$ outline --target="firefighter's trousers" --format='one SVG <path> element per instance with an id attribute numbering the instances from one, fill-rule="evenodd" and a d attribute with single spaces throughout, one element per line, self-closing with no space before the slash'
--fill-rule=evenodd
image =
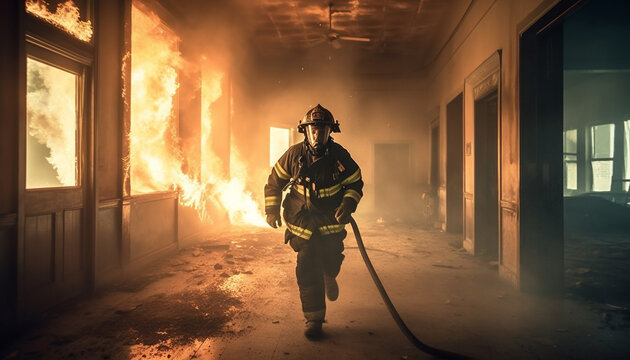
<path id="1" fill-rule="evenodd" d="M 341 233 L 323 236 L 316 232 L 308 241 L 297 237 L 291 239 L 290 243 L 292 247 L 297 253 L 297 260 L 296 273 L 302 306 L 305 316 L 309 320 L 324 320 L 326 306 L 325 299 L 325 295 L 324 274 L 334 278 L 339 274 L 340 269 L 344 256 L 342 253 L 344 249 L 343 240 L 347 234 L 345 230 Z"/>

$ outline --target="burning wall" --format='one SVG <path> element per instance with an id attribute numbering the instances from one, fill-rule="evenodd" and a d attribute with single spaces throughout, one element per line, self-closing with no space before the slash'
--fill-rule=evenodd
<path id="1" fill-rule="evenodd" d="M 201 60 L 194 65 L 186 61 L 178 49 L 179 39 L 170 29 L 166 28 L 155 14 L 142 10 L 134 4 L 132 8 L 131 67 L 131 91 L 129 145 L 130 150 L 129 167 L 132 196 L 158 191 L 179 190 L 181 204 L 196 209 L 201 219 L 207 223 L 213 222 L 209 210 L 217 207 L 227 212 L 231 223 L 264 224 L 261 210 L 246 189 L 244 179 L 248 171 L 226 172 L 224 162 L 229 161 L 233 168 L 247 168 L 237 154 L 238 149 L 230 148 L 230 158 L 222 159 L 215 154 L 211 145 L 213 125 L 213 104 L 225 94 L 222 88 L 223 72 L 219 69 L 212 69 L 208 63 Z M 201 98 L 200 174 L 183 170 L 184 162 L 178 130 L 178 103 L 179 73 L 195 67 L 201 64 Z"/>

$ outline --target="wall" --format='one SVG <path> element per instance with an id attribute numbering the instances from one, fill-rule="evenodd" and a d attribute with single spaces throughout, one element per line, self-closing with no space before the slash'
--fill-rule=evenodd
<path id="1" fill-rule="evenodd" d="M 603 72 L 593 71 L 579 71 L 565 71 L 564 76 L 565 87 L 564 98 L 565 129 L 573 129 L 592 125 L 626 120 L 630 119 L 630 106 L 628 102 L 628 95 L 630 91 L 630 73 L 626 71 L 607 71 Z"/>
<path id="2" fill-rule="evenodd" d="M 96 190 L 98 198 L 98 213 L 96 222 L 95 263 L 95 282 L 99 283 L 111 278 L 113 274 L 121 270 L 122 259 L 121 230 L 121 194 L 122 190 L 121 171 L 122 167 L 121 158 L 122 111 L 121 104 L 121 67 L 123 36 L 123 0 L 115 1 L 98 1 L 96 11 L 97 17 L 95 33 L 97 37 L 96 62 L 95 103 L 96 140 L 95 147 L 97 153 L 96 178 Z"/>
<path id="3" fill-rule="evenodd" d="M 19 1 L 2 1 L 0 5 L 0 46 L 3 50 L 0 54 L 0 76 L 3 80 L 0 84 L 0 107 L 2 111 L 0 122 L 0 171 L 2 175 L 0 179 L 0 320 L 0 337 L 5 340 L 15 322 L 17 265 L 16 260 L 17 247 L 18 177 L 18 106 L 19 102 L 17 89 L 19 84 L 18 71 L 19 64 L 17 56 L 19 43 L 19 23 L 22 7 Z"/>
<path id="4" fill-rule="evenodd" d="M 410 197 L 419 201 L 421 193 L 427 187 L 429 163 L 429 137 L 422 125 L 423 92 L 420 87 L 420 79 L 413 75 L 404 77 L 375 73 L 364 73 L 357 70 L 358 55 L 348 51 L 333 51 L 326 43 L 324 48 L 317 48 L 310 52 L 288 54 L 283 57 L 266 58 L 260 57 L 254 60 L 251 66 L 247 64 L 235 74 L 234 107 L 235 112 L 232 126 L 235 136 L 235 143 L 254 167 L 250 172 L 250 185 L 258 200 L 262 203 L 262 189 L 269 173 L 269 126 L 295 128 L 308 109 L 319 103 L 330 110 L 340 123 L 341 133 L 333 134 L 333 138 L 347 149 L 361 167 L 365 188 L 359 211 L 363 213 L 379 213 L 374 207 L 374 147 L 376 143 L 410 143 L 411 168 L 413 188 Z M 412 212 L 417 212 L 417 204 L 410 201 L 400 206 L 409 207 Z M 302 141 L 304 135 L 297 133 L 297 140 Z M 386 72 L 387 67 L 375 68 Z"/>
<path id="5" fill-rule="evenodd" d="M 501 252 L 499 261 L 503 264 L 501 274 L 518 284 L 519 264 L 518 250 L 519 246 L 518 225 L 519 182 L 518 103 L 518 60 L 519 34 L 538 17 L 542 15 L 553 5 L 554 1 L 530 1 L 483 0 L 473 2 L 451 39 L 444 47 L 435 61 L 429 65 L 426 75 L 427 88 L 432 89 L 427 94 L 427 108 L 440 106 L 440 186 L 446 186 L 446 144 L 451 140 L 446 138 L 446 104 L 464 89 L 464 79 L 470 74 L 494 52 L 501 49 L 502 53 L 500 95 L 500 176 L 501 180 L 499 193 L 502 206 L 512 215 L 506 216 L 500 232 L 501 242 Z"/>

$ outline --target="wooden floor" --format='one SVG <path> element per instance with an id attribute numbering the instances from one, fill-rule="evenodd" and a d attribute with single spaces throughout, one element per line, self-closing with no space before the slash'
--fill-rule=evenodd
<path id="1" fill-rule="evenodd" d="M 94 296 L 67 304 L 48 313 L 39 324 L 18 337 L 0 353 L 0 359 L 389 359 L 425 359 L 430 357 L 414 348 L 404 337 L 389 315 L 363 264 L 352 235 L 346 239 L 345 259 L 339 279 L 340 297 L 336 302 L 328 303 L 327 321 L 324 325 L 325 338 L 315 342 L 306 339 L 295 277 L 295 254 L 283 241 L 283 231 L 263 228 L 238 228 L 208 237 L 206 242 L 181 250 L 177 255 L 152 266 L 143 273 L 102 290 Z M 426 344 L 482 359 L 557 359 L 630 358 L 627 308 L 622 305 L 605 312 L 593 301 L 575 295 L 561 301 L 521 293 L 497 275 L 496 262 L 487 262 L 472 257 L 462 249 L 460 237 L 397 222 L 380 222 L 370 218 L 359 218 L 359 223 L 368 252 L 392 300 L 412 331 Z"/>

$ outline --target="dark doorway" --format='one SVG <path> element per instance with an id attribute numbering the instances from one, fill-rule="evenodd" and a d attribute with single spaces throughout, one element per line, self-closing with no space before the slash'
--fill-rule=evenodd
<path id="1" fill-rule="evenodd" d="M 446 163 L 446 231 L 456 233 L 462 233 L 463 201 L 463 135 L 462 131 L 463 125 L 463 94 L 459 93 L 451 102 L 447 104 L 446 113 L 447 136 L 446 137 L 447 146 Z"/>
<path id="2" fill-rule="evenodd" d="M 390 219 L 409 216 L 413 215 L 409 200 L 410 188 L 410 153 L 409 144 L 403 143 L 396 144 L 375 144 L 375 205 L 378 216 Z"/>
<path id="3" fill-rule="evenodd" d="M 626 1 L 598 0 L 586 2 L 566 17 L 563 23 L 563 77 L 564 121 L 563 136 L 564 252 L 566 289 L 571 296 L 584 298 L 601 306 L 604 311 L 612 306 L 627 309 L 630 305 L 630 274 L 627 270 L 630 253 L 630 195 L 628 187 L 630 183 L 630 68 L 630 52 L 627 45 L 630 34 L 630 3 Z M 620 315 L 614 311 L 608 311 L 607 323 L 615 323 Z"/>
<path id="4" fill-rule="evenodd" d="M 439 126 L 436 125 L 431 127 L 431 157 L 430 178 L 431 192 L 433 196 L 437 196 L 439 184 Z"/>
<path id="5" fill-rule="evenodd" d="M 564 293 L 563 203 L 562 198 L 563 171 L 562 158 L 563 76 L 562 63 L 563 39 L 562 22 L 567 14 L 577 6 L 575 1 L 562 1 L 522 34 L 520 44 L 519 72 L 520 86 L 520 119 L 519 123 L 520 141 L 520 242 L 519 246 L 520 264 L 520 286 L 522 290 L 557 296 Z"/>
<path id="6" fill-rule="evenodd" d="M 498 134 L 498 92 L 496 90 L 475 102 L 475 116 L 474 120 L 475 146 L 475 240 L 480 250 L 479 254 L 494 260 L 498 259 L 498 152 L 497 148 Z"/>
<path id="7" fill-rule="evenodd" d="M 427 225 L 438 227 L 439 215 L 440 210 L 438 205 L 439 189 L 440 184 L 439 181 L 439 122 L 435 121 L 432 125 L 431 130 L 431 154 L 430 177 L 430 197 L 427 199 L 430 203 L 428 208 L 433 209 L 427 213 Z"/>

